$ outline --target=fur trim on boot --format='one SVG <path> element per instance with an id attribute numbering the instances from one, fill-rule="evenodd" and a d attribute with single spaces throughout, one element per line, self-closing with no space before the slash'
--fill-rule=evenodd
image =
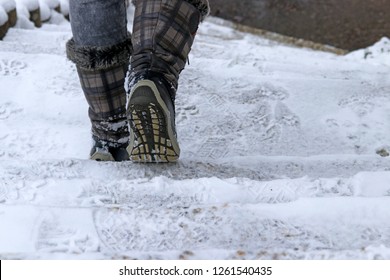
<path id="1" fill-rule="evenodd" d="M 131 39 L 130 36 L 127 40 L 119 44 L 113 46 L 103 47 L 96 47 L 84 46 L 80 47 L 75 45 L 73 38 L 69 40 L 66 44 L 66 51 L 68 59 L 75 63 L 79 67 L 85 70 L 101 70 L 126 64 L 128 63 L 132 50 L 132 46 Z"/>

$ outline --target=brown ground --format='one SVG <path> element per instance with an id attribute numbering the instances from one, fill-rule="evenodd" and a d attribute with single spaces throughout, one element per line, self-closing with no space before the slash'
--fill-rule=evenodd
<path id="1" fill-rule="evenodd" d="M 371 45 L 384 36 L 390 37 L 390 0 L 209 0 L 213 15 L 232 20 L 239 23 L 248 25 L 283 34 L 329 45 L 348 50 L 353 50 Z"/>

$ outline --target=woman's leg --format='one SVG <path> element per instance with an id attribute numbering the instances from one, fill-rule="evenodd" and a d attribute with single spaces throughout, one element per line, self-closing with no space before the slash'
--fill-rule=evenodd
<path id="1" fill-rule="evenodd" d="M 184 68 L 199 24 L 209 11 L 208 0 L 134 0 L 136 5 L 132 35 L 133 51 L 131 62 L 127 111 L 130 128 L 130 141 L 128 149 L 131 160 L 138 162 L 174 162 L 180 157 L 180 151 L 176 135 L 174 102 L 178 83 L 179 75 Z"/>
<path id="2" fill-rule="evenodd" d="M 126 95 L 124 87 L 125 76 L 128 68 L 131 51 L 131 40 L 127 30 L 126 13 L 126 5 L 124 0 L 70 0 L 70 16 L 73 38 L 67 42 L 67 57 L 76 64 L 81 85 L 89 106 L 89 115 L 92 126 L 92 136 L 94 143 L 90 155 L 91 159 L 100 160 L 124 160 L 128 159 L 125 149 L 129 139 L 126 115 Z"/>

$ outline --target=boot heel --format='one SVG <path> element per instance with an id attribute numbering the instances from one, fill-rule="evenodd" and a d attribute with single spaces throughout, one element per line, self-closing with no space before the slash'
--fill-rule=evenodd
<path id="1" fill-rule="evenodd" d="M 131 160 L 135 162 L 145 163 L 150 162 L 175 162 L 179 159 L 180 153 L 180 149 L 177 140 L 174 122 L 174 113 L 173 106 L 169 103 L 167 107 L 166 102 L 170 102 L 170 98 L 165 101 L 161 94 L 167 94 L 161 87 L 158 91 L 156 84 L 150 80 L 142 80 L 135 85 L 129 99 L 129 103 L 127 109 L 128 118 L 130 129 L 130 141 L 127 149 Z"/>

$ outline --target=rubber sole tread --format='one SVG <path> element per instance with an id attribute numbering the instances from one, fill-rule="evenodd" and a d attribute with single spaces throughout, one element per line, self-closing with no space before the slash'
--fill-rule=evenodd
<path id="1" fill-rule="evenodd" d="M 175 151 L 173 147 L 172 140 L 169 136 L 167 124 L 169 120 L 167 120 L 163 110 L 158 104 L 150 103 L 148 104 L 131 104 L 128 109 L 130 116 L 129 122 L 131 130 L 134 135 L 133 137 L 134 141 L 132 146 L 129 151 L 130 159 L 134 162 L 148 163 L 151 162 L 176 162 L 180 156 Z"/>

